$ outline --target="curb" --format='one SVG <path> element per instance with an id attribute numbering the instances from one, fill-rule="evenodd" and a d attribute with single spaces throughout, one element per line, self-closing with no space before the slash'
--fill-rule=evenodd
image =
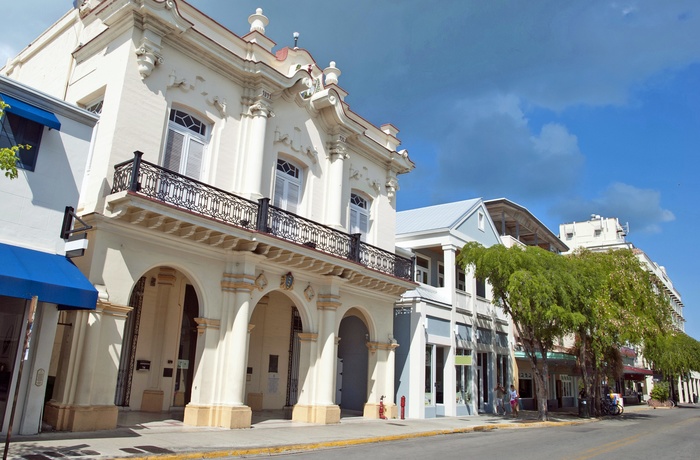
<path id="1" fill-rule="evenodd" d="M 229 450 L 187 452 L 187 453 L 157 455 L 138 457 L 128 457 L 116 458 L 112 460 L 187 460 L 228 457 L 239 457 L 255 455 L 270 455 L 293 452 L 301 452 L 326 448 L 352 446 L 417 438 L 431 437 L 435 436 L 489 431 L 497 429 L 516 429 L 550 427 L 575 425 L 599 421 L 595 418 L 558 422 L 551 421 L 527 423 L 507 423 L 482 425 L 460 428 L 420 432 L 363 438 L 302 444 L 283 445 L 279 446 Z"/>

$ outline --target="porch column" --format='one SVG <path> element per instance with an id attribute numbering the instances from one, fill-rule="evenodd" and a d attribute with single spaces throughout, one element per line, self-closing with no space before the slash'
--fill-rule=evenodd
<path id="1" fill-rule="evenodd" d="M 394 399 L 394 380 L 395 358 L 395 350 L 399 344 L 393 339 L 386 343 L 374 342 L 368 342 L 366 345 L 368 349 L 368 397 L 363 412 L 363 416 L 367 418 L 380 418 L 379 412 L 380 404 L 384 404 L 384 417 L 389 418 L 398 418 L 398 407 Z"/>
<path id="2" fill-rule="evenodd" d="M 300 346 L 299 357 L 299 379 L 298 386 L 299 390 L 297 403 L 300 407 L 311 406 L 313 401 L 313 395 L 315 390 L 316 372 L 315 358 L 318 352 L 317 342 L 318 334 L 310 333 L 299 333 Z M 297 421 L 293 414 L 292 418 Z"/>
<path id="3" fill-rule="evenodd" d="M 236 263 L 229 263 L 221 281 L 222 295 L 222 312 L 217 334 L 213 329 L 206 340 L 207 344 L 211 343 L 211 353 L 202 364 L 211 363 L 209 375 L 200 377 L 208 380 L 207 396 L 201 395 L 198 400 L 193 399 L 185 408 L 184 424 L 199 426 L 214 426 L 226 428 L 245 428 L 250 427 L 252 416 L 251 408 L 245 405 L 245 384 L 248 349 L 251 293 L 254 288 L 254 263 L 241 262 L 243 273 L 231 273 L 234 268 L 241 269 Z"/>
<path id="4" fill-rule="evenodd" d="M 330 143 L 328 159 L 330 163 L 329 173 L 326 186 L 326 209 L 328 225 L 337 229 L 342 229 L 342 211 L 347 209 L 347 204 L 343 202 L 342 191 L 344 182 L 344 161 L 347 157 L 344 136 L 337 135 L 334 140 Z"/>
<path id="5" fill-rule="evenodd" d="M 214 397 L 214 390 L 216 386 L 216 352 L 217 344 L 220 334 L 220 320 L 199 317 L 194 319 L 197 325 L 198 336 L 195 362 L 198 363 L 198 370 L 193 377 L 191 397 L 189 404 L 198 405 L 212 402 Z M 184 412 L 187 413 L 187 407 Z"/>
<path id="6" fill-rule="evenodd" d="M 45 406 L 43 420 L 59 431 L 92 431 L 117 428 L 118 409 L 114 404 L 114 400 L 125 319 L 132 307 L 116 305 L 109 302 L 105 292 L 101 290 L 95 311 L 75 311 L 67 316 L 73 327 L 67 328 L 59 360 L 57 377 L 53 397 Z"/>
<path id="7" fill-rule="evenodd" d="M 335 292 L 318 294 L 317 305 L 319 317 L 319 329 L 316 355 L 310 357 L 315 363 L 315 379 L 313 397 L 310 401 L 305 395 L 306 404 L 299 403 L 294 407 L 293 420 L 323 424 L 340 423 L 340 407 L 334 403 L 335 395 L 335 380 L 337 349 L 336 344 L 336 310 L 340 305 L 339 296 L 336 289 L 331 290 Z"/>
<path id="8" fill-rule="evenodd" d="M 457 248 L 453 245 L 445 245 L 441 247 L 443 251 L 444 275 L 444 286 L 448 291 L 453 305 L 456 305 L 456 285 L 455 281 L 456 267 L 456 252 Z"/>
<path id="9" fill-rule="evenodd" d="M 244 115 L 250 118 L 249 131 L 247 134 L 248 141 L 246 151 L 246 156 L 247 166 L 244 178 L 246 185 L 245 189 L 249 199 L 256 200 L 266 195 L 261 189 L 261 183 L 263 175 L 262 169 L 263 165 L 267 119 L 274 116 L 270 104 L 269 94 L 264 90 L 259 90 L 260 94 L 250 106 Z"/>
<path id="10" fill-rule="evenodd" d="M 155 319 L 152 323 L 151 328 L 151 333 L 153 340 L 149 356 L 151 363 L 151 367 L 148 376 L 148 388 L 144 390 L 140 410 L 148 412 L 161 412 L 164 408 L 164 392 L 161 387 L 162 383 L 164 363 L 163 351 L 164 347 L 166 317 L 168 316 L 171 295 L 176 279 L 176 272 L 173 268 L 162 267 L 157 276 L 157 297 L 155 309 Z"/>

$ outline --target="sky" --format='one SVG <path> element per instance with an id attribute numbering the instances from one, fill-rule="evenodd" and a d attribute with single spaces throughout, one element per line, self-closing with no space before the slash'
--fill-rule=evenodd
<path id="1" fill-rule="evenodd" d="M 416 167 L 411 173 L 401 176 L 396 209 L 402 210 L 480 197 L 484 199 L 507 198 L 527 208 L 557 235 L 561 223 L 588 220 L 592 214 L 617 218 L 630 229 L 626 239 L 666 269 L 685 306 L 686 332 L 700 341 L 700 285 L 697 268 L 700 246 L 689 230 L 700 227 L 699 187 L 700 155 L 700 3 L 696 0 L 532 1 L 470 0 L 313 0 L 189 0 L 190 3 L 241 37 L 249 31 L 248 17 L 261 7 L 270 21 L 265 34 L 278 44 L 273 51 L 294 44 L 292 33 L 299 32 L 298 47 L 308 50 L 322 69 L 334 60 L 342 73 L 338 81 L 352 110 L 377 126 L 390 122 L 400 130 L 398 136 Z M 15 55 L 73 6 L 70 0 L 34 0 L 30 2 L 8 2 L 3 7 L 3 32 L 0 36 L 0 63 Z"/>

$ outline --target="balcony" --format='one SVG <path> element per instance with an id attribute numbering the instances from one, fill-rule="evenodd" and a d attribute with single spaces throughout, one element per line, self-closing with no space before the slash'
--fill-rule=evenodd
<path id="1" fill-rule="evenodd" d="M 142 152 L 136 152 L 133 159 L 116 165 L 111 195 L 124 192 L 175 208 L 207 219 L 232 229 L 242 230 L 251 234 L 263 234 L 300 245 L 306 248 L 358 264 L 369 269 L 407 281 L 413 281 L 413 261 L 360 241 L 360 234 L 348 234 L 307 219 L 271 205 L 268 197 L 254 202 L 142 160 Z M 164 216 L 158 215 L 150 208 L 139 211 L 144 217 L 131 216 L 131 220 L 146 219 L 153 222 L 148 228 L 168 226 L 177 227 L 179 232 L 189 228 L 190 235 L 198 234 L 198 241 L 218 241 L 217 246 L 232 237 L 224 230 L 216 229 L 177 222 L 166 222 Z M 315 266 L 316 271 L 321 272 L 327 268 L 320 268 L 318 263 L 312 260 L 305 260 L 304 266 Z M 330 269 L 337 274 L 343 271 L 342 266 Z M 299 260 L 299 254 L 288 256 Z"/>

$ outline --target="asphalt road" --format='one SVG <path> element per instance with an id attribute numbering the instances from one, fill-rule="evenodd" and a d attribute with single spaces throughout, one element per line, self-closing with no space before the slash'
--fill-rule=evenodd
<path id="1" fill-rule="evenodd" d="M 315 459 L 343 458 L 343 460 L 396 459 L 402 460 L 499 459 L 519 460 L 538 459 L 555 460 L 560 459 L 577 460 L 600 459 L 700 459 L 700 406 L 671 409 L 648 410 L 626 413 L 619 417 L 606 418 L 601 421 L 578 425 L 544 428 L 499 429 L 490 431 L 448 435 L 295 453 L 288 453 L 277 455 L 284 458 Z"/>

